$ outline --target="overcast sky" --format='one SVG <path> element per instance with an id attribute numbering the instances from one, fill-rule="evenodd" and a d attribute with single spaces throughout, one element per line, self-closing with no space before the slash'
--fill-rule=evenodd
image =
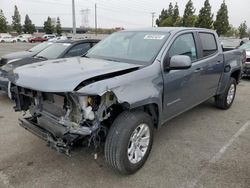
<path id="1" fill-rule="evenodd" d="M 89 25 L 94 28 L 94 4 L 97 3 L 97 9 L 98 27 L 103 27 L 108 28 L 119 27 L 130 28 L 151 26 L 151 12 L 156 12 L 157 18 L 163 8 L 167 8 L 171 1 L 167 0 L 75 0 L 76 8 L 76 23 L 78 28 L 82 23 L 82 18 L 80 12 L 81 9 L 89 9 Z M 17 5 L 21 15 L 22 23 L 24 22 L 25 13 L 29 15 L 35 25 L 39 26 L 43 26 L 43 22 L 47 19 L 48 16 L 55 17 L 59 16 L 61 19 L 62 26 L 72 26 L 72 9 L 71 4 L 72 0 L 0 0 L 0 9 L 3 9 L 4 13 L 7 18 L 9 23 L 13 20 L 10 19 L 14 12 L 14 5 Z M 249 0 L 226 0 L 226 4 L 228 5 L 229 13 L 229 19 L 230 23 L 237 27 L 245 20 L 247 21 L 247 25 L 250 26 L 250 9 Z M 212 7 L 212 11 L 214 14 L 214 18 L 223 0 L 210 0 Z M 187 0 L 174 0 L 173 3 L 177 2 L 182 16 Z M 203 6 L 204 0 L 193 0 L 196 10 L 196 14 L 198 14 L 201 7 Z"/>

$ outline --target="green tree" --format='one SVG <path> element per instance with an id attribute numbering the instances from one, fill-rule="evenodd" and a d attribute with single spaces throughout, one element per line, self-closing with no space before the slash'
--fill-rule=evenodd
<path id="1" fill-rule="evenodd" d="M 184 12 L 183 19 L 183 26 L 186 27 L 194 27 L 195 25 L 196 20 L 196 16 L 194 15 L 195 11 L 195 8 L 194 8 L 192 0 L 189 0 L 186 5 Z"/>
<path id="2" fill-rule="evenodd" d="M 209 2 L 209 0 L 205 0 L 204 5 L 201 9 L 199 13 L 198 19 L 195 25 L 197 27 L 211 29 L 213 28 L 213 14 L 211 12 L 211 6 Z"/>
<path id="3" fill-rule="evenodd" d="M 50 16 L 49 18 L 48 16 L 47 21 L 44 22 L 44 30 L 46 34 L 53 34 L 55 29 L 53 23 L 52 25 L 52 20 Z"/>
<path id="4" fill-rule="evenodd" d="M 168 17 L 168 11 L 164 9 L 162 9 L 161 14 L 160 14 L 158 19 L 156 19 L 156 25 L 159 27 L 160 26 L 162 21 Z"/>
<path id="5" fill-rule="evenodd" d="M 161 15 L 160 14 L 159 19 L 156 20 L 156 24 L 161 27 L 168 27 L 173 26 L 175 21 L 174 18 L 174 12 L 175 14 L 174 10 L 175 11 L 173 6 L 171 2 L 170 3 L 168 9 L 166 10 L 163 9 Z"/>
<path id="6" fill-rule="evenodd" d="M 227 33 L 230 28 L 229 22 L 228 11 L 227 4 L 226 6 L 225 0 L 223 0 L 223 3 L 222 3 L 220 8 L 217 13 L 216 19 L 214 23 L 214 27 L 217 32 L 219 36 L 224 35 Z"/>
<path id="7" fill-rule="evenodd" d="M 173 20 L 173 26 L 178 26 L 179 23 L 177 23 L 177 19 L 179 22 L 179 16 L 180 18 L 179 13 L 179 8 L 177 3 L 176 3 L 173 10 L 173 14 L 172 18 Z"/>
<path id="8" fill-rule="evenodd" d="M 59 35 L 61 35 L 62 31 L 60 19 L 61 18 L 57 17 L 56 28 L 56 33 Z"/>
<path id="9" fill-rule="evenodd" d="M 234 37 L 238 38 L 239 36 L 239 32 L 237 28 L 235 28 L 232 24 L 231 26 L 230 24 L 229 29 L 225 35 L 227 37 Z"/>
<path id="10" fill-rule="evenodd" d="M 5 16 L 4 15 L 3 11 L 0 9 L 0 33 L 6 33 L 8 31 L 8 27 L 7 24 L 8 24 Z"/>
<path id="11" fill-rule="evenodd" d="M 23 28 L 24 33 L 26 33 L 33 34 L 36 30 L 34 23 L 33 25 L 32 22 L 28 15 L 26 14 L 24 23 Z"/>
<path id="12" fill-rule="evenodd" d="M 241 39 L 248 36 L 247 29 L 247 25 L 245 20 L 243 23 L 241 23 L 238 29 L 239 31 L 239 35 L 240 39 Z"/>
<path id="13" fill-rule="evenodd" d="M 21 18 L 21 17 L 18 10 L 17 6 L 15 4 L 14 11 L 14 16 L 12 16 L 12 26 L 13 30 L 17 32 L 19 35 L 22 31 Z"/>

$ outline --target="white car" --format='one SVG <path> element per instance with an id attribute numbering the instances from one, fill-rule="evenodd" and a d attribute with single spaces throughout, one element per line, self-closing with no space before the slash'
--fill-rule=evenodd
<path id="1" fill-rule="evenodd" d="M 8 36 L 2 36 L 4 37 L 0 37 L 0 42 L 3 43 L 4 42 L 13 43 L 17 42 L 16 38 Z"/>
<path id="2" fill-rule="evenodd" d="M 16 37 L 16 41 L 19 42 L 29 42 L 29 39 L 33 37 L 31 34 L 21 34 L 23 35 L 19 35 Z"/>
<path id="3" fill-rule="evenodd" d="M 61 36 L 59 37 L 51 38 L 47 41 L 52 42 L 63 40 L 67 40 L 69 39 L 65 36 Z"/>
<path id="4" fill-rule="evenodd" d="M 42 38 L 51 39 L 52 38 L 56 38 L 56 35 L 52 34 L 46 34 L 45 36 L 44 34 Z"/>

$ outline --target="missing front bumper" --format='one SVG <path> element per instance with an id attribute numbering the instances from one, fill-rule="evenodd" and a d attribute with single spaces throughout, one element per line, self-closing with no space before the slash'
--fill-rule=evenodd
<path id="1" fill-rule="evenodd" d="M 57 131 L 63 131 L 61 135 L 63 136 L 59 137 L 56 137 L 57 133 L 51 131 L 37 124 L 34 118 L 30 117 L 31 118 L 23 118 L 19 119 L 19 125 L 35 135 L 46 141 L 51 148 L 55 149 L 59 152 L 63 153 L 67 155 L 70 155 L 70 153 L 74 146 L 83 136 L 78 134 L 75 134 L 68 132 L 65 131 L 66 127 L 64 130 L 63 126 L 59 127 L 61 125 L 55 125 L 55 127 L 57 127 Z"/>

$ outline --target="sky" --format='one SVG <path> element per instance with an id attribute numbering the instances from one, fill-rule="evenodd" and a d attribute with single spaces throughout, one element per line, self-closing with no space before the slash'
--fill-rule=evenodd
<path id="1" fill-rule="evenodd" d="M 97 27 L 110 28 L 120 27 L 129 28 L 150 27 L 152 23 L 152 16 L 151 12 L 155 12 L 156 19 L 163 8 L 168 8 L 170 1 L 174 4 L 177 2 L 179 6 L 180 14 L 183 15 L 185 5 L 188 0 L 172 0 L 174 1 L 166 0 L 75 0 L 76 22 L 77 27 L 78 27 L 84 24 L 81 14 L 81 9 L 89 9 L 89 26 L 94 28 L 95 22 L 95 3 L 97 6 Z M 9 23 L 13 22 L 11 16 L 14 14 L 14 5 L 18 5 L 17 6 L 21 15 L 21 21 L 23 24 L 25 15 L 28 14 L 31 19 L 36 26 L 43 26 L 44 21 L 46 20 L 48 16 L 55 18 L 59 16 L 63 27 L 72 27 L 72 0 L 0 0 L 0 9 L 2 9 Z M 245 20 L 250 27 L 250 4 L 249 0 L 226 0 L 226 4 L 228 5 L 229 15 L 229 23 L 237 27 Z M 216 14 L 223 0 L 210 0 L 210 4 L 212 5 L 212 10 L 215 19 Z M 204 5 L 204 0 L 193 0 L 194 6 L 196 9 L 196 14 L 198 14 L 200 9 Z"/>

